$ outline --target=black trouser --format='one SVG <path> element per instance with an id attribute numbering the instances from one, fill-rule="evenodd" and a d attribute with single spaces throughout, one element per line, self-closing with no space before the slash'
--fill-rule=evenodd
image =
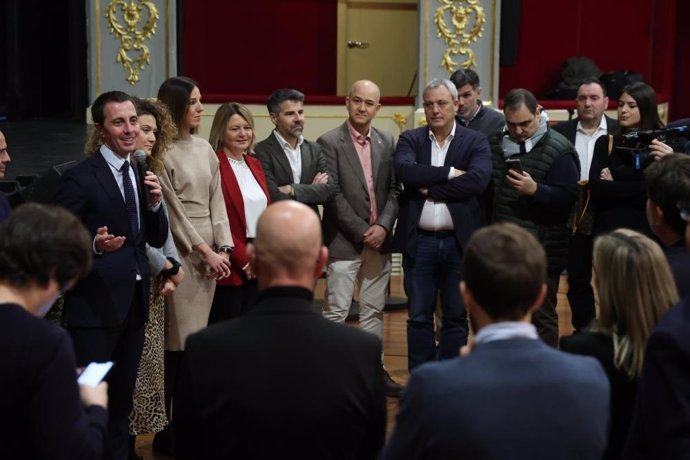
<path id="1" fill-rule="evenodd" d="M 208 322 L 209 325 L 222 321 L 234 318 L 242 315 L 249 311 L 256 302 L 258 295 L 258 285 L 255 279 L 251 280 L 244 279 L 243 284 L 238 286 L 228 286 L 218 285 L 216 288 Z"/>
<path id="2" fill-rule="evenodd" d="M 73 343 L 78 366 L 85 366 L 91 362 L 113 361 L 114 365 L 106 378 L 108 385 L 108 405 L 109 419 L 105 459 L 127 460 L 129 453 L 129 415 L 132 409 L 134 391 L 139 363 L 143 347 L 145 322 L 143 305 L 141 305 L 141 282 L 138 282 L 135 290 L 134 299 L 124 323 L 115 327 L 107 328 L 67 327 Z"/>
<path id="3" fill-rule="evenodd" d="M 559 335 L 558 324 L 558 318 L 556 310 L 557 300 L 558 286 L 562 269 L 552 269 L 549 267 L 548 273 L 546 298 L 540 308 L 533 313 L 532 318 L 532 322 L 537 329 L 540 338 L 548 345 L 557 348 Z"/>
<path id="4" fill-rule="evenodd" d="M 567 295 L 572 314 L 572 325 L 576 331 L 580 331 L 584 328 L 590 325 L 595 316 L 595 306 L 593 290 L 591 286 L 592 268 L 593 237 L 577 233 L 571 236 L 567 265 L 568 279 L 568 290 Z"/>

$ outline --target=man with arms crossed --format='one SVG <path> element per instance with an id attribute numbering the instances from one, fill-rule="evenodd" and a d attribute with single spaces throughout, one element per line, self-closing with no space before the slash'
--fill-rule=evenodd
<path id="1" fill-rule="evenodd" d="M 466 343 L 468 333 L 467 316 L 457 288 L 462 276 L 462 259 L 465 245 L 471 233 L 481 225 L 483 212 L 480 198 L 491 177 L 491 157 L 486 136 L 456 124 L 455 118 L 458 101 L 457 90 L 450 80 L 435 79 L 428 83 L 423 92 L 423 104 L 428 126 L 404 132 L 399 138 L 394 157 L 396 178 L 403 183 L 404 189 L 399 198 L 399 215 L 393 246 L 403 254 L 404 286 L 408 300 L 409 318 L 407 328 L 408 352 L 408 366 L 410 370 L 425 362 L 457 356 L 458 349 Z M 437 297 L 440 293 L 442 316 L 440 340 L 437 350 L 434 331 L 434 314 Z"/>
<path id="2" fill-rule="evenodd" d="M 326 203 L 333 196 L 334 186 L 330 180 L 323 154 L 318 144 L 304 139 L 302 133 L 304 126 L 304 94 L 296 90 L 283 88 L 276 91 L 270 96 L 267 105 L 271 121 L 275 126 L 275 130 L 264 140 L 255 145 L 256 156 L 261 162 L 266 175 L 267 183 L 272 202 L 287 199 L 293 199 L 308 205 L 314 210 L 318 211 L 317 205 Z"/>

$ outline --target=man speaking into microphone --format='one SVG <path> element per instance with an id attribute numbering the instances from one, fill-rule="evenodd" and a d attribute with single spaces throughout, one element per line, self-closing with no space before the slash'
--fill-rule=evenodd
<path id="1" fill-rule="evenodd" d="M 65 297 L 63 320 L 73 342 L 78 366 L 84 366 L 91 362 L 113 361 L 115 365 L 108 376 L 110 405 L 107 441 L 108 458 L 126 460 L 128 456 L 128 416 L 132 407 L 132 398 L 144 337 L 144 325 L 148 314 L 149 268 L 145 246 L 161 247 L 166 240 L 168 228 L 167 218 L 161 208 L 162 194 L 158 178 L 148 170 L 138 179 L 130 159 L 139 131 L 138 117 L 132 98 L 119 90 L 101 94 L 93 103 L 91 111 L 96 130 L 103 144 L 86 159 L 63 175 L 55 202 L 68 209 L 82 220 L 93 237 L 94 268 Z"/>

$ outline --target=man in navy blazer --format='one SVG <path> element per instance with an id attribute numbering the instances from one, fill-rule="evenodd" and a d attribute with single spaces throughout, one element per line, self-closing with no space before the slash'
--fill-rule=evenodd
<path id="1" fill-rule="evenodd" d="M 129 95 L 118 90 L 101 94 L 94 102 L 91 109 L 94 124 L 103 141 L 101 148 L 62 176 L 55 202 L 66 208 L 81 219 L 93 238 L 94 261 L 92 270 L 65 297 L 63 320 L 73 342 L 78 366 L 84 366 L 91 362 L 114 361 L 115 365 L 108 376 L 110 409 L 108 428 L 108 446 L 109 458 L 126 460 L 128 455 L 128 418 L 132 405 L 132 396 L 143 343 L 145 321 L 148 314 L 149 279 L 150 275 L 145 246 L 147 242 L 154 247 L 162 247 L 167 236 L 167 218 L 161 210 L 161 191 L 157 176 L 147 171 L 144 182 L 145 190 L 138 190 L 134 163 L 130 163 L 130 154 L 134 149 L 139 130 L 138 119 L 134 103 Z M 144 205 L 146 192 L 149 196 L 150 208 Z"/>
<path id="2" fill-rule="evenodd" d="M 550 459 L 600 459 L 607 442 L 610 391 L 608 380 L 600 364 L 594 358 L 567 354 L 549 347 L 539 339 L 529 316 L 542 305 L 546 292 L 546 261 L 544 249 L 532 234 L 513 223 L 503 223 L 477 230 L 464 249 L 465 279 L 459 286 L 476 334 L 472 350 L 464 349 L 463 356 L 441 362 L 425 364 L 412 372 L 407 389 L 403 392 L 394 430 L 382 454 L 381 459 Z"/>
<path id="3" fill-rule="evenodd" d="M 634 415 L 629 432 L 623 459 L 690 459 L 690 297 L 686 296 L 663 316 L 650 336 L 645 352 L 644 364 L 639 383 Z M 686 221 L 685 240 L 686 246 L 690 251 L 690 201 L 678 203 L 681 217 Z"/>
<path id="4" fill-rule="evenodd" d="M 455 120 L 459 94 L 453 83 L 448 80 L 435 79 L 428 83 L 423 92 L 423 103 L 428 126 L 404 132 L 399 139 L 394 156 L 395 176 L 403 183 L 404 189 L 399 199 L 399 215 L 393 246 L 403 254 L 404 286 L 408 300 L 409 318 L 407 328 L 409 370 L 428 361 L 456 356 L 459 348 L 466 343 L 468 333 L 467 316 L 457 287 L 462 277 L 462 253 L 471 233 L 480 226 L 482 219 L 480 197 L 490 180 L 492 168 L 490 151 L 486 136 L 458 125 Z M 437 351 L 434 332 L 434 312 L 438 293 L 441 297 L 442 319 L 440 344 Z"/>

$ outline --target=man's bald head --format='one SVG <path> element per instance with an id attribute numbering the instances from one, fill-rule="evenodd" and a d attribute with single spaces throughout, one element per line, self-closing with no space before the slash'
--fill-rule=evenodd
<path id="1" fill-rule="evenodd" d="M 349 121 L 352 127 L 364 135 L 368 133 L 371 123 L 381 107 L 380 100 L 380 89 L 374 82 L 367 80 L 359 80 L 353 84 L 346 100 L 346 105 L 349 115 Z"/>
<path id="2" fill-rule="evenodd" d="M 270 205 L 259 218 L 253 252 L 251 251 L 253 267 L 256 273 L 261 288 L 277 285 L 301 285 L 308 284 L 309 289 L 313 289 L 313 281 L 320 273 L 327 257 L 327 250 L 322 246 L 320 221 L 315 212 L 304 204 L 291 200 L 285 200 Z"/>

